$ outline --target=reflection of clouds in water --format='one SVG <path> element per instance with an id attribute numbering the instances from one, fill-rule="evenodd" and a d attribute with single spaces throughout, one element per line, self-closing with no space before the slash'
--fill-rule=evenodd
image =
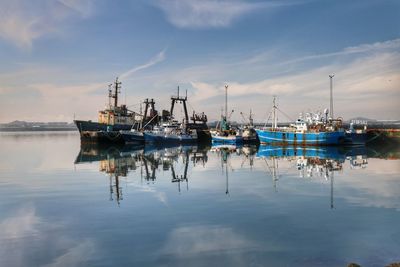
<path id="1" fill-rule="evenodd" d="M 19 239 L 31 236 L 38 235 L 37 226 L 40 222 L 40 218 L 36 216 L 35 211 L 33 207 L 25 207 L 19 210 L 18 210 L 16 214 L 12 217 L 7 218 L 3 220 L 0 224 L 0 242 L 4 244 L 9 240 Z"/>
<path id="2" fill-rule="evenodd" d="M 369 159 L 368 166 L 365 170 L 347 171 L 347 175 L 336 178 L 335 182 L 339 198 L 342 197 L 352 204 L 357 204 L 358 206 L 373 207 L 394 208 L 400 211 L 400 198 L 399 194 L 400 190 L 400 178 L 397 171 L 400 165 L 398 160 L 391 161 L 379 159 Z"/>
<path id="3" fill-rule="evenodd" d="M 3 219 L 0 223 L 0 257 L 2 266 L 33 266 L 42 265 L 48 263 L 46 266 L 86 266 L 85 261 L 94 253 L 94 244 L 90 239 L 78 240 L 74 240 L 69 237 L 59 234 L 63 224 L 58 222 L 49 222 L 37 216 L 34 206 L 26 206 L 21 208 L 7 218 Z M 50 263 L 46 262 L 34 262 L 39 259 L 38 255 L 48 254 L 40 259 L 49 259 Z"/>
<path id="4" fill-rule="evenodd" d="M 77 244 L 69 249 L 63 254 L 55 259 L 52 263 L 45 265 L 47 267 L 53 267 L 74 266 L 87 266 L 86 259 L 87 261 L 88 255 L 89 256 L 95 252 L 95 250 L 94 243 L 87 239 L 82 242 Z"/>
<path id="5" fill-rule="evenodd" d="M 129 185 L 136 188 L 136 190 L 140 192 L 144 192 L 149 193 L 155 196 L 156 200 L 157 199 L 166 206 L 168 206 L 168 200 L 167 196 L 165 192 L 158 191 L 154 188 L 147 185 L 138 185 L 134 183 L 130 182 Z"/>
<path id="6" fill-rule="evenodd" d="M 166 242 L 160 253 L 163 259 L 167 259 L 171 257 L 184 261 L 192 266 L 204 266 L 205 261 L 209 261 L 211 265 L 213 259 L 223 260 L 226 266 L 244 266 L 248 264 L 247 258 L 249 253 L 255 251 L 268 250 L 267 246 L 259 244 L 237 233 L 231 228 L 213 225 L 211 226 L 204 226 L 187 226 L 176 228 L 170 233 Z"/>

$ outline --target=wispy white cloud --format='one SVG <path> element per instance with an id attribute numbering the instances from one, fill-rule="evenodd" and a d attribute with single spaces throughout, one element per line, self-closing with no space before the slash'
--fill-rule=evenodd
<path id="1" fill-rule="evenodd" d="M 94 10 L 93 0 L 57 0 L 61 3 L 68 7 L 74 11 L 79 13 L 80 15 L 84 17 L 88 17 L 93 14 Z"/>
<path id="2" fill-rule="evenodd" d="M 22 0 L 17 0 L 13 1 L 0 1 L 0 38 L 14 44 L 20 48 L 25 49 L 31 49 L 34 41 L 43 36 L 51 34 L 60 34 L 60 29 L 62 25 L 67 19 L 72 17 L 76 18 L 76 15 L 81 18 L 89 17 L 92 13 L 93 9 L 92 0 L 59 0 L 55 1 L 51 0 L 40 0 L 36 1 Z"/>
<path id="3" fill-rule="evenodd" d="M 122 79 L 125 79 L 132 75 L 140 70 L 142 70 L 150 67 L 156 64 L 165 60 L 165 49 L 161 51 L 156 55 L 156 56 L 152 58 L 146 63 L 142 65 L 137 66 L 127 71 L 120 75 L 121 80 Z"/>
<path id="4" fill-rule="evenodd" d="M 24 66 L 20 69 L 3 73 L 0 74 L 0 79 L 5 83 L 0 85 L 0 110 L 6 110 L 12 107 L 16 108 L 19 112 L 14 113 L 13 118 L 9 117 L 5 112 L 0 112 L 0 121 L 7 122 L 16 119 L 40 121 L 71 121 L 75 115 L 82 119 L 92 119 L 96 118 L 96 111 L 104 108 L 108 101 L 107 96 L 107 85 L 110 81 L 104 80 L 104 76 L 98 75 L 91 78 L 92 82 L 84 80 L 78 80 L 74 82 L 64 80 L 65 69 L 56 67 L 52 68 L 35 64 L 31 66 Z M 162 50 L 156 55 L 143 65 L 137 66 L 124 72 L 120 77 L 124 84 L 134 74 L 165 60 L 165 50 Z M 27 106 L 34 107 L 35 113 L 29 112 Z M 128 86 L 124 86 L 122 90 L 127 90 Z"/>
<path id="5" fill-rule="evenodd" d="M 164 11 L 168 21 L 175 26 L 179 28 L 209 28 L 228 27 L 237 19 L 256 10 L 285 5 L 290 4 L 287 2 L 246 2 L 239 0 L 228 1 L 226 0 L 205 0 L 201 1 L 191 0 L 160 0 L 155 4 Z"/>
<path id="6" fill-rule="evenodd" d="M 290 64 L 308 60 L 313 60 L 326 58 L 333 57 L 343 56 L 355 54 L 366 53 L 375 53 L 383 51 L 394 50 L 400 50 L 400 39 L 395 39 L 391 40 L 369 44 L 362 44 L 357 46 L 347 47 L 340 51 L 322 54 L 310 55 L 289 60 L 290 61 L 285 61 L 279 64 Z"/>

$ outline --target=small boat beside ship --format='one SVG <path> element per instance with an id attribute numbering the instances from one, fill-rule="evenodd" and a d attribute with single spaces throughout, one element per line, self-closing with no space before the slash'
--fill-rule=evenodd
<path id="1" fill-rule="evenodd" d="M 129 131 L 120 131 L 120 133 L 126 145 L 127 144 L 143 144 L 145 140 L 144 136 L 144 132 L 142 131 L 132 129 Z"/>
<path id="2" fill-rule="evenodd" d="M 190 144 L 197 143 L 198 140 L 197 131 L 193 129 L 187 129 L 184 125 L 180 124 L 176 121 L 172 121 L 170 122 L 164 123 L 159 126 L 154 127 L 154 129 L 144 133 L 144 139 L 145 143 L 164 144 Z"/>
<path id="3" fill-rule="evenodd" d="M 258 144 L 259 142 L 258 135 L 256 131 L 254 126 L 254 122 L 252 114 L 252 111 L 250 110 L 248 121 L 247 123 L 245 122 L 241 129 L 243 141 L 243 143 L 248 144 Z M 244 120 L 245 119 L 242 112 L 241 113 L 241 114 Z"/>

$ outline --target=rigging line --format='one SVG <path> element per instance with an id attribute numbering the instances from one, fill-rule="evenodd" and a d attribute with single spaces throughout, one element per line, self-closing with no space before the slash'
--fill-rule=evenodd
<path id="1" fill-rule="evenodd" d="M 263 158 L 265 162 L 270 173 L 269 173 L 272 177 L 272 171 L 270 166 L 269 165 L 267 160 L 265 159 L 267 158 Z"/>
<path id="2" fill-rule="evenodd" d="M 191 111 L 195 111 L 194 107 L 190 104 L 191 103 L 187 101 L 187 103 L 186 101 L 187 105 L 191 108 Z"/>
<path id="3" fill-rule="evenodd" d="M 137 104 L 127 105 L 127 107 L 133 107 L 141 105 L 141 103 L 135 103 Z"/>
<path id="4" fill-rule="evenodd" d="M 270 119 L 272 114 L 272 109 L 269 113 L 268 117 L 264 124 L 264 128 L 265 128 L 267 124 Z"/>
<path id="5" fill-rule="evenodd" d="M 294 121 L 292 118 L 280 109 L 277 107 L 275 108 L 279 111 L 286 117 L 291 121 Z"/>

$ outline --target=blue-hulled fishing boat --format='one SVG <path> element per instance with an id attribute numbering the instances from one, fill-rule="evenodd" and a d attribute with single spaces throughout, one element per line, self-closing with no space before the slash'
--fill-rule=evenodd
<path id="1" fill-rule="evenodd" d="M 243 139 L 242 132 L 238 130 L 236 130 L 232 128 L 228 121 L 227 100 L 227 91 L 228 87 L 226 84 L 225 89 L 225 115 L 221 115 L 221 120 L 219 124 L 219 128 L 218 125 L 216 130 L 210 131 L 213 145 L 214 144 L 233 144 L 231 145 L 239 144 L 243 143 Z"/>
<path id="2" fill-rule="evenodd" d="M 328 118 L 328 109 L 325 109 L 325 118 L 319 113 L 307 113 L 304 119 L 302 115 L 295 123 L 290 124 L 289 127 L 277 127 L 277 117 L 276 113 L 277 111 L 276 100 L 274 97 L 273 104 L 273 122 L 272 127 L 265 127 L 260 129 L 256 129 L 260 142 L 264 144 L 281 145 L 315 146 L 324 145 L 340 145 L 352 142 L 347 136 L 342 126 L 342 119 L 338 118 L 339 119 Z"/>

